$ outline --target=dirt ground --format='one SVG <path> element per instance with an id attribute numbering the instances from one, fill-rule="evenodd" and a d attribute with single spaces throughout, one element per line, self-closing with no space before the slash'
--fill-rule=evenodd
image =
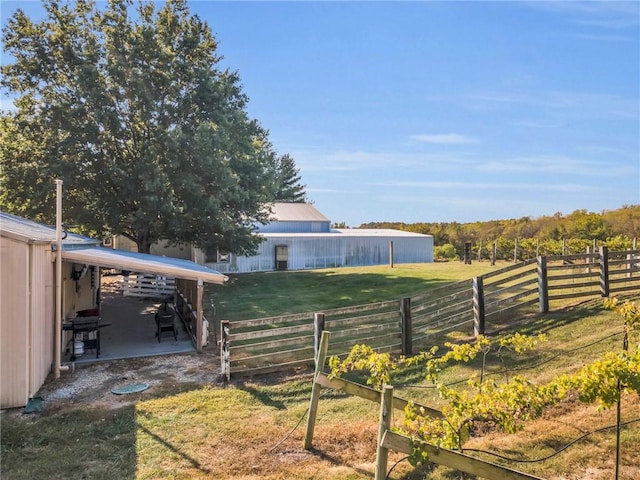
<path id="1" fill-rule="evenodd" d="M 110 361 L 78 366 L 73 371 L 61 372 L 60 379 L 49 378 L 37 395 L 43 397 L 46 408 L 58 407 L 64 404 L 82 403 L 117 408 L 141 399 L 139 395 L 117 395 L 112 393 L 113 389 L 134 385 L 146 384 L 151 388 L 166 390 L 174 388 L 179 384 L 202 385 L 223 385 L 223 380 L 220 374 L 219 360 L 212 353 L 194 354 L 179 354 Z"/>
<path id="2" fill-rule="evenodd" d="M 180 384 L 203 385 L 223 385 L 223 380 L 220 374 L 220 367 L 218 346 L 211 344 L 204 349 L 202 354 L 190 353 L 126 359 L 75 365 L 75 369 L 61 372 L 60 378 L 54 380 L 52 374 L 37 394 L 44 399 L 45 409 L 72 403 L 88 403 L 115 408 L 140 400 L 140 395 L 114 395 L 111 389 L 140 384 L 147 384 L 150 390 L 168 390 Z M 110 275 L 102 277 L 101 294 L 103 300 L 122 294 L 122 275 Z"/>

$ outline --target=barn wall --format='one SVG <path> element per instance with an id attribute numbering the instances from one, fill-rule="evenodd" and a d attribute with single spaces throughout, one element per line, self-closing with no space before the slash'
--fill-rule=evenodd
<path id="1" fill-rule="evenodd" d="M 29 392 L 29 291 L 29 248 L 27 244 L 0 236 L 0 408 L 19 407 L 25 405 L 28 400 Z"/>
<path id="2" fill-rule="evenodd" d="M 335 236 L 297 236 L 267 237 L 259 247 L 256 255 L 248 257 L 232 255 L 229 263 L 209 263 L 205 265 L 222 273 L 243 273 L 275 270 L 275 251 L 277 245 L 286 245 L 288 249 L 288 270 L 297 270 L 389 264 L 389 242 L 393 241 L 395 263 L 424 263 L 433 261 L 433 238 L 429 236 L 410 237 L 354 236 L 336 234 Z"/>

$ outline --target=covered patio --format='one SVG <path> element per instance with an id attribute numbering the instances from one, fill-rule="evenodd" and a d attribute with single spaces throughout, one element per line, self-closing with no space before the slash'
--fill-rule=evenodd
<path id="1" fill-rule="evenodd" d="M 170 297 L 164 299 L 170 304 L 176 303 L 176 339 L 173 332 L 161 332 L 159 341 L 155 314 L 163 304 L 163 299 L 123 296 L 121 291 L 102 291 L 100 295 L 98 331 L 93 330 L 89 336 L 93 340 L 74 348 L 74 334 L 68 335 L 64 345 L 61 360 L 62 364 L 82 363 L 188 352 L 201 352 L 206 342 L 207 329 L 202 306 L 202 298 L 205 282 L 222 285 L 228 278 L 215 271 L 186 260 L 122 251 L 101 247 L 63 250 L 63 260 L 76 264 L 148 274 L 179 279 L 176 283 L 176 289 Z M 99 343 L 94 342 L 97 336 Z M 104 288 L 101 280 L 101 290 Z"/>
<path id="2" fill-rule="evenodd" d="M 95 349 L 85 349 L 79 356 L 77 351 L 75 363 L 80 364 L 121 359 L 190 352 L 195 352 L 196 348 L 185 326 L 180 322 L 177 341 L 171 333 L 163 333 L 159 343 L 156 335 L 157 331 L 154 314 L 162 304 L 159 300 L 130 297 L 126 297 L 121 294 L 107 296 L 102 300 L 100 311 L 101 322 L 106 326 L 100 329 L 100 356 L 98 357 Z M 69 339 L 63 352 L 62 363 L 71 363 L 72 347 Z"/>

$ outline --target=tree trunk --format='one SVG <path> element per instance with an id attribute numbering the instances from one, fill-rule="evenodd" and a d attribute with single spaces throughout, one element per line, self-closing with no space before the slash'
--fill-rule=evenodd
<path id="1" fill-rule="evenodd" d="M 137 241 L 136 241 L 139 254 L 140 253 L 144 253 L 148 254 L 150 253 L 150 249 L 152 242 L 148 231 L 143 231 L 137 233 Z"/>

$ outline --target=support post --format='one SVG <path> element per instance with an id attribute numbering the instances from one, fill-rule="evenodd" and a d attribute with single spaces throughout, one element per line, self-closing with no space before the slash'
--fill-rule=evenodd
<path id="1" fill-rule="evenodd" d="M 394 250 L 393 241 L 390 241 L 389 244 L 389 260 L 390 268 L 394 268 Z"/>
<path id="2" fill-rule="evenodd" d="M 307 425 L 303 446 L 304 450 L 310 450 L 312 447 L 313 435 L 314 431 L 321 386 L 317 381 L 319 373 L 323 371 L 326 360 L 330 335 L 330 332 L 325 330 L 322 334 L 320 343 L 320 347 L 317 354 L 315 362 L 316 363 L 311 395 L 309 410 L 308 414 Z"/>
<path id="3" fill-rule="evenodd" d="M 54 358 L 54 376 L 57 380 L 60 376 L 61 366 L 62 334 L 62 187 L 63 181 L 60 179 L 56 179 L 56 252 L 55 269 L 56 273 L 55 290 L 55 311 Z"/>
<path id="4" fill-rule="evenodd" d="M 230 381 L 230 322 L 227 320 L 221 320 L 221 356 L 221 373 L 226 381 Z"/>
<path id="5" fill-rule="evenodd" d="M 492 248 L 491 261 L 491 265 L 494 266 L 495 266 L 497 255 L 497 241 L 495 241 Z"/>
<path id="6" fill-rule="evenodd" d="M 538 283 L 539 305 L 539 313 L 547 313 L 549 310 L 548 287 L 547 264 L 547 260 L 545 256 L 538 256 L 537 261 L 537 279 Z"/>
<path id="7" fill-rule="evenodd" d="M 374 480 L 385 480 L 387 477 L 388 448 L 382 446 L 383 442 L 383 438 L 387 430 L 391 427 L 393 415 L 393 387 L 385 384 L 381 397 L 381 403 L 379 421 L 379 427 L 377 440 L 376 463 Z"/>
<path id="8" fill-rule="evenodd" d="M 411 297 L 403 297 L 401 300 L 401 307 L 400 309 L 401 321 L 402 355 L 408 356 L 412 355 L 412 325 L 411 302 Z"/>
<path id="9" fill-rule="evenodd" d="M 196 320 L 196 353 L 202 353 L 203 345 L 205 343 L 203 338 L 203 295 L 204 285 L 203 280 L 199 279 L 197 281 Z"/>
<path id="10" fill-rule="evenodd" d="M 325 329 L 325 313 L 314 313 L 314 359 L 317 363 L 319 349 L 321 344 L 321 336 Z"/>
<path id="11" fill-rule="evenodd" d="M 608 248 L 605 246 L 600 246 L 600 277 L 601 297 L 608 297 L 610 290 L 609 284 L 608 253 Z"/>
<path id="12" fill-rule="evenodd" d="M 516 263 L 517 263 L 517 256 L 518 248 L 518 244 L 517 237 L 514 242 L 514 258 L 513 262 Z"/>
<path id="13" fill-rule="evenodd" d="M 474 336 L 485 335 L 485 312 L 484 301 L 483 280 L 483 276 L 473 277 L 473 306 L 474 328 Z"/>

